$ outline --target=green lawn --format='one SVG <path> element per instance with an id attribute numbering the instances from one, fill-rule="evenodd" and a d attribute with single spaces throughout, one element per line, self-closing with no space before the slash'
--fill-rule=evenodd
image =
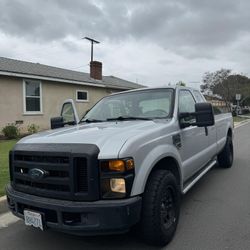
<path id="1" fill-rule="evenodd" d="M 9 150 L 14 146 L 17 141 L 15 140 L 0 140 L 0 196 L 3 196 L 5 193 L 4 189 L 6 184 L 9 182 L 9 171 L 8 167 L 9 163 L 8 154 L 9 156 Z"/>
<path id="2" fill-rule="evenodd" d="M 248 119 L 250 118 L 236 116 L 234 117 L 233 118 L 234 122 L 239 122 L 243 121 L 247 119 Z"/>

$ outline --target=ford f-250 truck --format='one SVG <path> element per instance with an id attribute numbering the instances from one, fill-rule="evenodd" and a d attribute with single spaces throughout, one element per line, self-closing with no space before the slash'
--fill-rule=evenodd
<path id="1" fill-rule="evenodd" d="M 20 140 L 10 153 L 10 174 L 11 182 L 6 188 L 7 198 L 9 207 L 13 214 L 25 220 L 25 224 L 44 229 L 50 228 L 74 234 L 87 235 L 122 233 L 135 226 L 140 235 L 149 243 L 156 245 L 165 245 L 173 238 L 178 222 L 180 210 L 180 198 L 210 169 L 218 162 L 221 167 L 228 168 L 232 166 L 233 160 L 233 125 L 231 113 L 214 115 L 214 110 L 198 90 L 178 86 L 162 88 L 147 88 L 113 94 L 102 99 L 79 121 L 73 103 L 69 101 L 64 103 L 61 116 L 51 119 L 51 130 L 35 134 Z"/>

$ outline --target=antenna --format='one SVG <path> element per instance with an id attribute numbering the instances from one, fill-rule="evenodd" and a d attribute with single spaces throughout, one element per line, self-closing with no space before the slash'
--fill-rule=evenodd
<path id="1" fill-rule="evenodd" d="M 87 37 L 82 38 L 85 39 L 91 42 L 91 63 L 93 60 L 93 44 L 96 43 L 94 44 L 99 44 L 100 42 L 91 38 Z"/>

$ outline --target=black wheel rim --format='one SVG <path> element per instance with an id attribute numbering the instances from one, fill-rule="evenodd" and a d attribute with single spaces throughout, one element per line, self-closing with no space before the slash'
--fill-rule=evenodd
<path id="1" fill-rule="evenodd" d="M 173 191 L 169 186 L 164 193 L 164 194 L 161 201 L 161 223 L 164 229 L 167 230 L 176 222 L 176 218 L 175 205 L 174 200 Z"/>

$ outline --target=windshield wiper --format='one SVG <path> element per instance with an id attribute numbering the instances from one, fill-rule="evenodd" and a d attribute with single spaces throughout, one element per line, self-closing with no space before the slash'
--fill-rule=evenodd
<path id="1" fill-rule="evenodd" d="M 82 122 L 91 123 L 100 122 L 104 122 L 105 120 L 91 119 L 84 119 L 86 120 L 82 120 L 78 123 L 84 123 Z"/>
<path id="2" fill-rule="evenodd" d="M 106 120 L 90 119 L 81 120 L 79 123 L 85 123 L 83 122 L 90 123 L 104 122 L 109 121 L 117 121 L 132 120 L 152 120 L 152 119 L 144 117 L 132 117 L 118 116 L 120 117 L 112 118 L 107 118 Z"/>
<path id="3" fill-rule="evenodd" d="M 119 120 L 117 121 L 132 120 L 152 120 L 152 119 L 144 117 L 134 117 L 130 116 L 128 117 L 122 116 L 118 116 L 120 117 L 112 118 L 108 118 L 107 121 L 114 121 Z"/>

